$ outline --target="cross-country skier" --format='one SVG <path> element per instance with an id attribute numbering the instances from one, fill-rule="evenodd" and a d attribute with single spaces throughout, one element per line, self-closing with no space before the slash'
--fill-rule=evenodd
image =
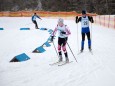
<path id="1" fill-rule="evenodd" d="M 53 41 L 53 39 L 57 31 L 58 31 L 58 48 L 59 58 L 59 62 L 63 61 L 61 47 L 65 55 L 66 62 L 69 62 L 68 54 L 66 48 L 66 44 L 68 39 L 68 35 L 72 34 L 71 33 L 68 27 L 66 27 L 68 26 L 64 24 L 64 20 L 61 18 L 59 18 L 57 26 L 55 28 L 53 33 L 52 34 L 51 41 Z"/>
<path id="2" fill-rule="evenodd" d="M 77 24 L 80 20 L 81 24 L 81 30 L 82 28 L 81 33 L 82 37 L 81 46 L 81 50 L 79 51 L 83 52 L 84 48 L 85 36 L 86 35 L 87 35 L 88 43 L 88 47 L 90 51 L 92 50 L 91 47 L 91 43 L 90 32 L 89 25 L 89 21 L 92 23 L 94 23 L 93 17 L 89 16 L 86 15 L 86 11 L 84 9 L 82 12 L 82 17 L 77 18 L 79 17 L 77 15 L 76 18 L 76 22 Z"/>
<path id="3" fill-rule="evenodd" d="M 39 30 L 38 25 L 36 21 L 36 18 L 38 18 L 42 20 L 35 12 L 34 15 L 32 17 L 32 21 L 35 25 L 35 27 L 37 30 L 38 28 Z"/>

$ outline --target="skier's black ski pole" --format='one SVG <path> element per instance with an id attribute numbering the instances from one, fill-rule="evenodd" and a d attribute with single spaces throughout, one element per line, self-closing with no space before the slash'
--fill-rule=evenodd
<path id="1" fill-rule="evenodd" d="M 54 41 L 52 41 L 53 43 L 54 48 L 59 59 L 58 53 L 55 46 Z"/>
<path id="2" fill-rule="evenodd" d="M 67 41 L 67 44 L 75 60 L 77 63 L 77 60 L 70 47 Z"/>
<path id="3" fill-rule="evenodd" d="M 78 33 L 78 22 L 77 25 L 77 40 L 78 44 L 77 42 L 78 51 L 79 53 L 79 44 Z"/>

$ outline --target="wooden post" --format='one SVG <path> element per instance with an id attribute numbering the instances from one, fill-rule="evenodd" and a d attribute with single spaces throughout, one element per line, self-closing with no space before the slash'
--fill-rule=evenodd
<path id="1" fill-rule="evenodd" d="M 101 18 L 99 14 L 99 20 L 100 26 L 101 24 L 101 19 L 100 18 Z"/>
<path id="2" fill-rule="evenodd" d="M 114 30 L 115 28 L 115 15 L 114 17 Z"/>
<path id="3" fill-rule="evenodd" d="M 109 26 L 110 22 L 110 14 L 109 16 L 108 25 L 108 29 L 110 25 Z"/>
<path id="4" fill-rule="evenodd" d="M 104 27 L 105 25 L 105 14 L 104 16 Z"/>
<path id="5" fill-rule="evenodd" d="M 96 22 L 96 17 L 98 16 L 95 16 L 95 24 Z"/>

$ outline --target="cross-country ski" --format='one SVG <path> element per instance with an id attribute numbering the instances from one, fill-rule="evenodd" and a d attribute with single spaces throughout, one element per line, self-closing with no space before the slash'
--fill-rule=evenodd
<path id="1" fill-rule="evenodd" d="M 73 62 L 74 61 L 66 62 L 66 61 L 60 64 L 58 64 L 58 66 L 62 66 Z"/>

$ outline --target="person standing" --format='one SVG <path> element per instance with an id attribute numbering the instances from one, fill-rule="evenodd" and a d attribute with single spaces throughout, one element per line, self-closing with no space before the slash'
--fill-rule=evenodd
<path id="1" fill-rule="evenodd" d="M 81 22 L 81 30 L 82 28 L 81 33 L 82 37 L 81 46 L 81 50 L 79 51 L 83 52 L 84 48 L 85 36 L 86 35 L 87 35 L 88 43 L 88 47 L 90 51 L 92 50 L 91 47 L 91 41 L 90 34 L 89 21 L 92 23 L 94 23 L 93 17 L 89 16 L 88 17 L 85 10 L 82 10 L 82 17 L 77 18 L 79 17 L 77 15 L 76 18 L 76 23 Z"/>
<path id="2" fill-rule="evenodd" d="M 69 62 L 68 54 L 66 48 L 67 41 L 68 39 L 68 35 L 72 34 L 71 33 L 68 27 L 66 27 L 68 26 L 64 24 L 64 20 L 61 18 L 59 18 L 58 23 L 53 32 L 51 37 L 51 41 L 53 41 L 55 35 L 58 30 L 58 50 L 59 58 L 59 62 L 63 61 L 61 47 L 63 51 L 65 56 L 66 62 Z"/>
<path id="3" fill-rule="evenodd" d="M 34 15 L 32 17 L 32 21 L 35 25 L 35 27 L 37 30 L 38 28 L 39 30 L 38 25 L 36 21 L 36 18 L 38 18 L 42 20 L 35 12 Z"/>

